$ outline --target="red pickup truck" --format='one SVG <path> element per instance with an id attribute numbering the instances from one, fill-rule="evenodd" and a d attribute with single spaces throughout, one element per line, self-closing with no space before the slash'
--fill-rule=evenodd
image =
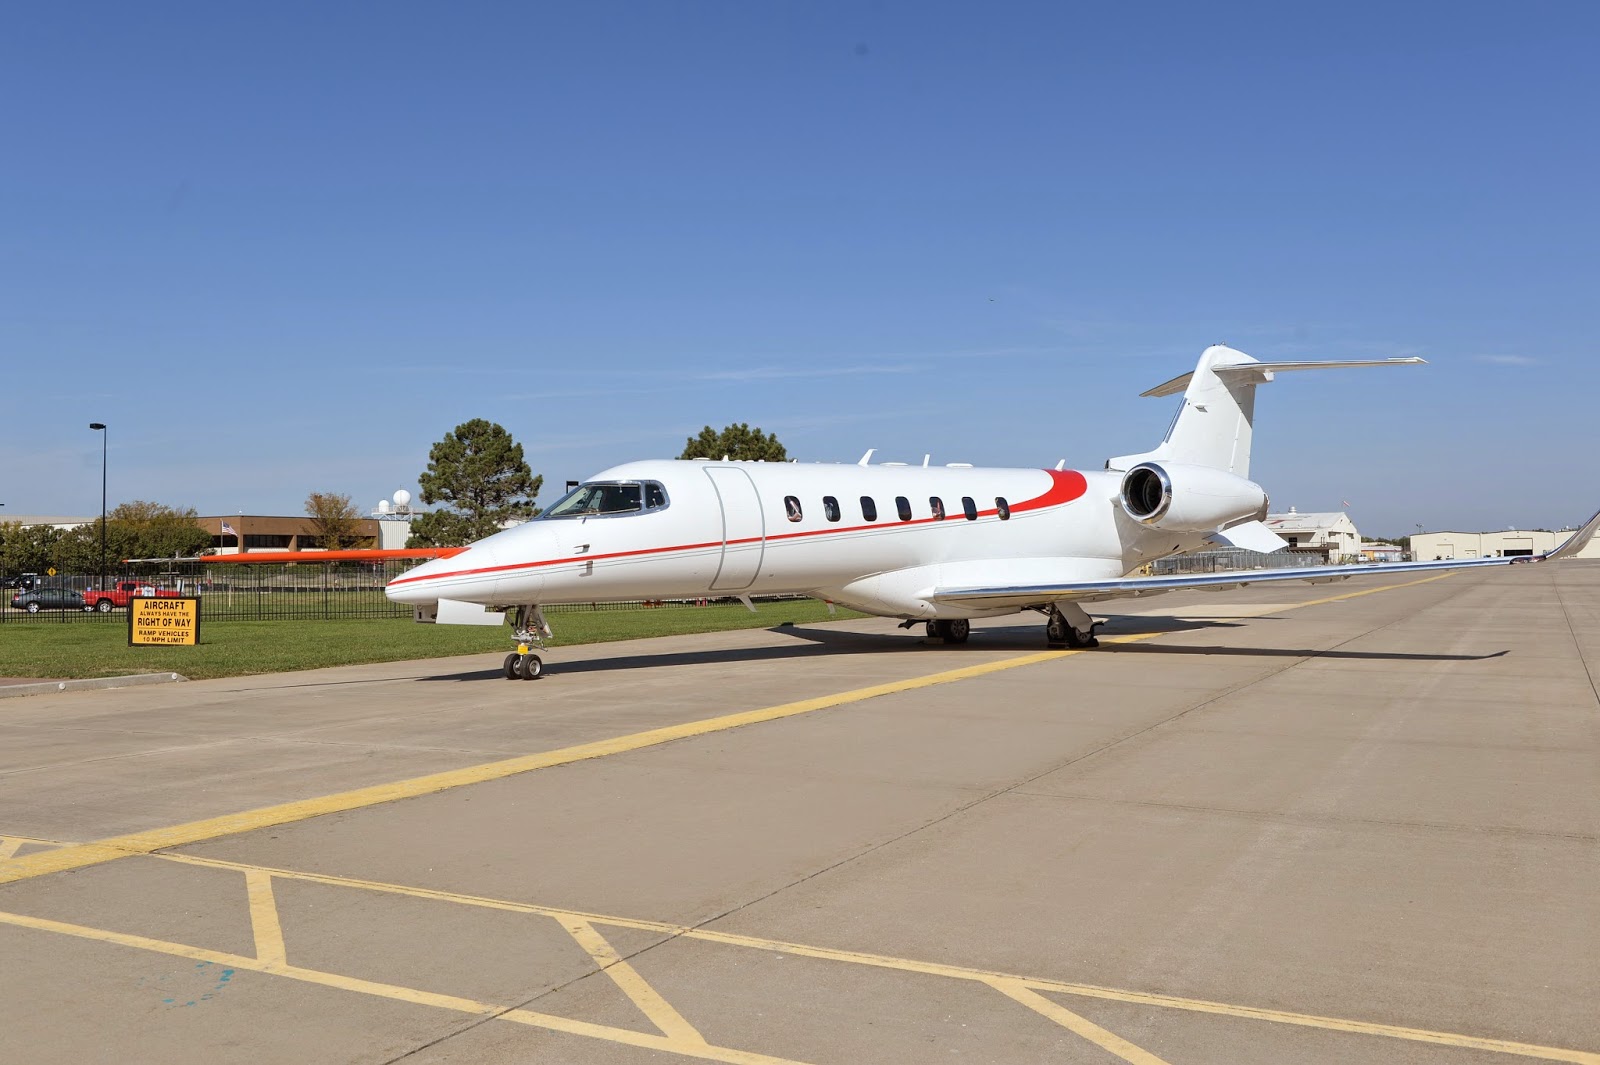
<path id="1" fill-rule="evenodd" d="M 118 581 L 108 590 L 89 589 L 83 593 L 85 603 L 90 607 L 101 612 L 108 612 L 114 608 L 126 607 L 133 597 L 141 595 L 148 597 L 179 597 L 181 593 L 175 590 L 157 588 L 148 583 L 134 580 Z"/>

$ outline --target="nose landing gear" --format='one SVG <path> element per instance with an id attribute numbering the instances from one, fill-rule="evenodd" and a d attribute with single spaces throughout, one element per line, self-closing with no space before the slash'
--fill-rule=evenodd
<path id="1" fill-rule="evenodd" d="M 513 624 L 513 637 L 517 643 L 517 650 L 505 658 L 503 668 L 506 679 L 517 680 L 534 680 L 543 675 L 543 661 L 539 655 L 532 652 L 532 648 L 544 649 L 544 638 L 552 633 L 538 605 L 524 605 L 516 608 Z"/>
<path id="2" fill-rule="evenodd" d="M 1062 645 L 1079 649 L 1096 647 L 1099 643 L 1094 634 L 1100 623 L 1093 620 L 1078 604 L 1071 602 L 1062 602 L 1050 606 L 1047 613 L 1046 638 L 1051 646 Z"/>

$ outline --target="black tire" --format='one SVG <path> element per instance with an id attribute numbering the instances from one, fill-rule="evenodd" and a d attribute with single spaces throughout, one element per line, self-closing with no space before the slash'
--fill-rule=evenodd
<path id="1" fill-rule="evenodd" d="M 1070 643 L 1072 639 L 1072 626 L 1067 624 L 1067 619 L 1058 614 L 1050 614 L 1050 620 L 1044 623 L 1044 637 L 1046 643 Z"/>
<path id="2" fill-rule="evenodd" d="M 532 654 L 522 655 L 518 668 L 518 676 L 525 680 L 536 680 L 542 675 L 542 660 L 538 655 Z"/>
<path id="3" fill-rule="evenodd" d="M 94 609 L 101 613 L 107 613 L 111 611 L 114 605 L 110 599 L 100 599 L 94 604 Z"/>
<path id="4" fill-rule="evenodd" d="M 519 679 L 520 675 L 519 668 L 519 655 L 515 651 L 506 657 L 503 664 L 504 675 L 506 679 Z"/>
<path id="5" fill-rule="evenodd" d="M 953 619 L 943 623 L 945 628 L 944 637 L 947 643 L 958 644 L 963 644 L 967 642 L 970 635 L 970 622 L 966 619 Z"/>
<path id="6" fill-rule="evenodd" d="M 927 637 L 932 638 L 940 637 L 941 633 L 939 627 L 940 623 L 936 621 L 928 621 L 925 628 Z"/>
<path id="7" fill-rule="evenodd" d="M 41 608 L 39 603 L 35 601 L 27 604 L 26 611 L 30 613 L 38 613 Z"/>

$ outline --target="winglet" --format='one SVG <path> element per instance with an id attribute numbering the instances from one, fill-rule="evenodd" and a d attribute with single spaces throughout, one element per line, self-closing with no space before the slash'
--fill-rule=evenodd
<path id="1" fill-rule="evenodd" d="M 1600 512 L 1597 512 L 1567 540 L 1557 548 L 1540 557 L 1545 560 L 1554 560 L 1574 556 L 1583 550 L 1600 529 Z"/>

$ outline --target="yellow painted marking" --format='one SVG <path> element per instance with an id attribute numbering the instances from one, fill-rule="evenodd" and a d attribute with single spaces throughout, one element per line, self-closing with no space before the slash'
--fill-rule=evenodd
<path id="1" fill-rule="evenodd" d="M 251 924 L 255 942 L 257 959 L 265 965 L 274 968 L 287 966 L 286 949 L 271 882 L 272 874 L 264 870 L 251 869 L 245 871 Z"/>
<path id="2" fill-rule="evenodd" d="M 811 958 L 998 985 L 1002 983 L 1048 992 L 1365 1035 L 1378 1036 L 1451 1047 L 1491 1051 L 1535 1059 L 1587 1065 L 1600 1065 L 1600 1053 L 1596 1053 L 1423 1029 L 1313 1015 L 1053 980 L 834 948 L 816 946 L 649 920 L 589 913 L 423 888 L 269 867 L 272 876 L 557 918 L 563 922 L 578 921 Z M 173 854 L 155 856 L 162 860 L 207 867 L 245 870 L 259 867 L 217 859 Z"/>
<path id="3" fill-rule="evenodd" d="M 398 1001 L 479 1015 L 572 1034 L 734 1065 L 805 1065 L 791 1060 L 701 1043 L 694 1043 L 536 1012 L 310 969 L 276 965 L 257 959 L 198 947 L 1 911 L 0 923 L 182 957 Z"/>
<path id="4" fill-rule="evenodd" d="M 1053 1001 L 1042 996 L 1020 981 L 1000 980 L 988 980 L 989 985 L 1018 1002 L 1039 1013 L 1132 1065 L 1169 1065 L 1165 1061 Z"/>
<path id="5" fill-rule="evenodd" d="M 157 829 L 149 830 L 10 860 L 0 866 L 0 884 L 90 866 L 122 858 L 400 800 L 586 760 L 601 758 L 749 725 L 788 718 L 897 693 L 960 681 L 1082 653 L 1076 649 L 1040 652 L 765 708 L 720 716 L 574 746 L 543 752 Z"/>
<path id="6" fill-rule="evenodd" d="M 1379 593 L 1402 588 L 1420 585 L 1457 576 L 1457 573 L 1451 572 L 1391 585 L 1382 586 L 1294 604 L 1293 609 L 1325 604 Z"/>
<path id="7" fill-rule="evenodd" d="M 52 848 L 56 848 L 70 845 L 61 841 L 14 835 L 0 835 L 0 861 L 14 857 L 21 847 L 31 845 Z"/>
<path id="8" fill-rule="evenodd" d="M 584 950 L 594 959 L 601 969 L 667 1037 L 675 1041 L 705 1045 L 705 1038 L 649 985 L 629 963 L 620 957 L 612 946 L 588 921 L 569 917 L 562 920 L 562 924 Z"/>

